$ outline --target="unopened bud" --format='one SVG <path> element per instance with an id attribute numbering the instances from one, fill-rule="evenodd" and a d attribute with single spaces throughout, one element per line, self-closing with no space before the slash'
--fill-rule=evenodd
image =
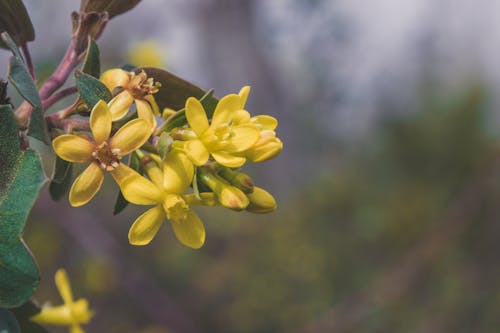
<path id="1" fill-rule="evenodd" d="M 270 159 L 274 157 L 280 153 L 283 147 L 283 144 L 281 140 L 277 138 L 273 135 L 274 136 L 265 136 L 261 137 L 255 145 L 246 152 L 246 157 L 251 161 L 255 163 L 265 161 Z"/>
<path id="2" fill-rule="evenodd" d="M 204 169 L 200 169 L 200 177 L 201 181 L 209 187 L 215 194 L 218 200 L 224 207 L 232 209 L 238 211 L 245 209 L 249 204 L 249 200 L 245 194 L 240 190 L 234 186 L 230 185 L 227 181 L 220 177 Z"/>
<path id="3" fill-rule="evenodd" d="M 247 194 L 253 192 L 254 187 L 254 183 L 252 179 L 246 174 L 241 172 L 235 171 L 231 169 L 226 167 L 222 167 L 219 174 L 232 185 L 236 187 L 242 191 Z"/>
<path id="4" fill-rule="evenodd" d="M 258 187 L 254 187 L 254 191 L 250 194 L 247 195 L 250 202 L 246 209 L 247 211 L 260 214 L 269 213 L 276 210 L 277 206 L 276 202 L 273 196 L 268 192 L 263 189 Z"/>
<path id="5" fill-rule="evenodd" d="M 198 195 L 192 193 L 190 194 L 184 195 L 184 198 L 187 204 L 191 206 L 197 205 L 200 206 L 218 206 L 219 204 L 218 200 L 213 192 L 203 192 Z"/>

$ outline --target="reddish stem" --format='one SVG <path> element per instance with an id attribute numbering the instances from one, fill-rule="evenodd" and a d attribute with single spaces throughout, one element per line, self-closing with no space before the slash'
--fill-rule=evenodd
<path id="1" fill-rule="evenodd" d="M 45 110 L 57 102 L 65 97 L 75 93 L 77 92 L 77 88 L 76 86 L 72 86 L 70 87 L 69 87 L 59 91 L 59 92 L 55 93 L 46 99 L 42 101 L 43 109 Z"/>
<path id="2" fill-rule="evenodd" d="M 90 126 L 88 121 L 77 119 L 65 119 L 61 117 L 59 113 L 55 113 L 47 116 L 45 116 L 49 129 L 54 128 L 58 128 L 63 130 L 68 133 L 72 132 L 73 130 L 90 131 Z"/>

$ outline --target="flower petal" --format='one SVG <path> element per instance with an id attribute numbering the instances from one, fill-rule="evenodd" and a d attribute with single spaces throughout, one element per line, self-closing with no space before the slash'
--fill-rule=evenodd
<path id="1" fill-rule="evenodd" d="M 116 182 L 119 186 L 126 177 L 131 176 L 138 173 L 136 171 L 125 164 L 120 162 L 118 165 L 115 169 L 110 171 L 110 173 Z"/>
<path id="2" fill-rule="evenodd" d="M 106 87 L 111 91 L 118 87 L 123 87 L 127 85 L 130 79 L 130 74 L 122 69 L 116 68 L 115 69 L 111 69 L 104 72 L 101 77 L 101 82 L 103 82 Z"/>
<path id="3" fill-rule="evenodd" d="M 251 117 L 249 112 L 245 110 L 242 109 L 235 112 L 234 115 L 232 124 L 233 126 L 238 125 L 244 124 L 245 123 L 249 123 Z"/>
<path id="4" fill-rule="evenodd" d="M 163 209 L 161 205 L 156 205 L 156 206 L 148 210 L 136 219 L 129 231 L 128 236 L 130 244 L 135 245 L 148 245 L 157 233 L 162 223 L 165 218 L 165 214 Z"/>
<path id="5" fill-rule="evenodd" d="M 193 179 L 194 173 L 194 169 L 193 164 L 185 154 L 177 150 L 173 150 L 165 156 L 163 167 L 163 187 L 168 193 L 180 194 L 184 193 L 190 185 Z"/>
<path id="6" fill-rule="evenodd" d="M 136 172 L 135 172 L 121 180 L 119 185 L 122 193 L 126 200 L 132 203 L 140 205 L 153 205 L 158 203 L 162 201 L 162 194 L 156 185 L 147 179 Z"/>
<path id="7" fill-rule="evenodd" d="M 110 111 L 112 115 L 112 120 L 114 121 L 123 118 L 128 112 L 134 101 L 133 96 L 126 90 L 122 91 L 111 100 L 108 105 Z"/>
<path id="8" fill-rule="evenodd" d="M 69 304 L 73 303 L 73 296 L 71 290 L 69 279 L 65 270 L 64 269 L 60 269 L 56 272 L 55 277 L 55 282 L 57 289 L 58 289 L 62 299 L 63 299 L 64 303 Z"/>
<path id="9" fill-rule="evenodd" d="M 94 137 L 95 143 L 99 144 L 108 139 L 111 132 L 112 121 L 112 117 L 107 105 L 105 101 L 99 100 L 92 110 L 89 121 L 91 130 Z"/>
<path id="10" fill-rule="evenodd" d="M 144 99 L 149 103 L 153 111 L 153 114 L 157 116 L 160 116 L 160 112 L 158 104 L 157 104 L 155 99 L 153 95 L 146 95 Z"/>
<path id="11" fill-rule="evenodd" d="M 83 205 L 89 202 L 93 198 L 100 188 L 102 184 L 104 177 L 104 173 L 97 164 L 91 163 L 76 179 L 72 186 L 69 194 L 69 198 L 70 204 L 74 207 L 78 207 Z"/>
<path id="12" fill-rule="evenodd" d="M 243 86 L 245 87 L 241 88 L 238 94 L 240 96 L 241 106 L 240 104 L 241 109 L 244 109 L 245 106 L 250 92 L 251 88 L 250 86 Z"/>
<path id="13" fill-rule="evenodd" d="M 251 125 L 242 125 L 236 126 L 232 129 L 232 136 L 230 137 L 228 146 L 224 149 L 230 152 L 240 152 L 248 149 L 254 145 L 258 140 L 260 136 L 260 132 L 255 126 Z"/>
<path id="14" fill-rule="evenodd" d="M 157 124 L 151 105 L 147 102 L 143 100 L 135 100 L 136 105 L 137 109 L 138 118 L 146 120 L 150 125 L 152 132 L 155 129 Z"/>
<path id="15" fill-rule="evenodd" d="M 245 163 L 246 159 L 245 157 L 237 156 L 231 154 L 227 152 L 221 151 L 217 152 L 212 152 L 212 155 L 215 160 L 220 164 L 228 167 L 235 168 L 242 166 Z"/>
<path id="16" fill-rule="evenodd" d="M 212 127 L 218 125 L 227 124 L 231 121 L 234 116 L 235 111 L 241 110 L 241 103 L 240 96 L 234 94 L 230 94 L 223 97 L 218 103 L 216 107 L 212 118 L 211 125 Z"/>
<path id="17" fill-rule="evenodd" d="M 90 141 L 80 136 L 71 134 L 65 134 L 55 138 L 52 143 L 53 148 L 56 154 L 61 158 L 67 161 L 72 162 L 87 162 L 91 161 L 92 157 L 91 155 L 94 149 L 94 144 Z"/>
<path id="18" fill-rule="evenodd" d="M 187 214 L 187 218 L 183 221 L 171 223 L 175 234 L 178 240 L 183 244 L 191 248 L 196 249 L 200 248 L 204 244 L 205 240 L 205 229 L 203 224 L 199 217 L 190 209 Z"/>
<path id="19" fill-rule="evenodd" d="M 274 138 L 261 145 L 259 144 L 244 152 L 245 156 L 251 161 L 255 163 L 262 162 L 270 159 L 274 157 L 280 153 L 283 148 L 283 144 L 281 140 L 277 138 Z"/>
<path id="20" fill-rule="evenodd" d="M 260 126 L 262 130 L 275 130 L 278 125 L 278 123 L 277 119 L 271 116 L 265 115 L 260 115 L 251 118 L 251 121 L 256 124 Z"/>
<path id="21" fill-rule="evenodd" d="M 113 136 L 110 141 L 110 144 L 113 149 L 117 148 L 120 149 L 120 155 L 124 156 L 139 148 L 147 141 L 151 134 L 150 124 L 146 121 L 142 119 L 135 119 L 130 121 L 120 128 Z"/>
<path id="22" fill-rule="evenodd" d="M 208 119 L 205 111 L 201 103 L 194 97 L 190 97 L 186 102 L 185 112 L 187 120 L 189 125 L 197 135 L 199 138 L 209 127 Z"/>
<path id="23" fill-rule="evenodd" d="M 198 166 L 204 165 L 207 161 L 209 157 L 209 153 L 208 151 L 200 140 L 190 140 L 183 143 L 183 148 L 184 152 L 193 163 Z"/>

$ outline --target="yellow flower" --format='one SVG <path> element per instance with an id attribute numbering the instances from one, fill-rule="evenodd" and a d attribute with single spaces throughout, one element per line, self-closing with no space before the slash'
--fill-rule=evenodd
<path id="1" fill-rule="evenodd" d="M 111 137 L 112 116 L 106 103 L 101 100 L 96 104 L 91 113 L 89 122 L 93 137 L 93 141 L 90 137 L 70 134 L 66 134 L 56 137 L 52 143 L 55 153 L 64 160 L 71 162 L 90 162 L 90 164 L 79 177 L 77 177 L 70 190 L 69 199 L 71 205 L 75 207 L 83 205 L 90 201 L 101 187 L 104 177 L 104 171 L 109 171 L 117 181 L 129 173 L 131 169 L 124 164 L 119 162 L 121 158 L 142 146 L 150 136 L 149 124 L 143 119 L 135 119 L 127 123 L 122 127 Z"/>
<path id="2" fill-rule="evenodd" d="M 200 166 L 206 163 L 210 155 L 220 164 L 229 167 L 239 167 L 245 163 L 246 158 L 239 153 L 243 152 L 255 144 L 259 137 L 259 132 L 252 124 L 244 124 L 237 126 L 231 124 L 236 111 L 241 110 L 241 97 L 233 93 L 222 98 L 218 103 L 215 110 L 210 125 L 205 111 L 201 103 L 196 99 L 192 97 L 187 100 L 185 108 L 186 116 L 190 129 L 186 129 L 180 130 L 180 137 L 175 137 L 186 141 L 175 141 L 173 146 L 183 150 L 195 165 Z"/>
<path id="3" fill-rule="evenodd" d="M 124 117 L 128 112 L 133 103 L 136 105 L 138 117 L 149 122 L 152 130 L 156 127 L 156 122 L 155 115 L 159 116 L 160 114 L 158 106 L 154 98 L 153 94 L 158 92 L 159 83 L 154 83 L 153 78 L 148 78 L 144 71 L 137 74 L 133 72 L 129 72 L 116 68 L 108 70 L 101 75 L 101 80 L 111 92 L 118 88 L 120 89 L 114 98 L 109 102 L 109 106 L 112 116 L 113 121 Z"/>
<path id="4" fill-rule="evenodd" d="M 140 67 L 144 66 L 161 67 L 165 67 L 162 55 L 160 51 L 159 45 L 153 41 L 141 41 L 143 42 L 133 43 L 131 46 L 127 54 L 128 61 L 135 66 L 139 66 Z"/>
<path id="5" fill-rule="evenodd" d="M 64 304 L 59 306 L 46 306 L 42 308 L 41 312 L 32 317 L 31 320 L 39 324 L 60 325 L 66 325 L 71 326 L 70 333 L 82 333 L 84 332 L 80 326 L 82 324 L 87 324 L 90 320 L 93 314 L 88 307 L 88 301 L 85 299 L 80 299 L 74 302 L 68 277 L 64 269 L 59 269 L 55 275 L 55 283 L 64 302 Z"/>
<path id="6" fill-rule="evenodd" d="M 144 245 L 149 244 L 156 234 L 165 218 L 171 221 L 172 227 L 177 238 L 182 244 L 195 249 L 200 248 L 205 240 L 205 229 L 201 220 L 190 208 L 183 194 L 189 187 L 194 175 L 194 167 L 186 155 L 179 151 L 174 150 L 166 154 L 163 162 L 156 156 L 151 156 L 154 160 L 146 161 L 144 166 L 151 181 L 135 172 L 123 179 L 120 184 L 121 192 L 129 202 L 140 205 L 154 205 L 154 207 L 148 210 L 136 219 L 129 231 L 129 242 L 134 245 Z M 206 204 L 211 203 L 208 197 Z"/>
<path id="7" fill-rule="evenodd" d="M 282 141 L 278 138 L 276 136 L 275 130 L 279 122 L 273 117 L 266 115 L 260 115 L 251 117 L 249 111 L 243 110 L 250 91 L 250 86 L 244 86 L 239 93 L 241 100 L 240 110 L 236 112 L 233 121 L 234 125 L 252 124 L 256 128 L 259 130 L 259 137 L 253 146 L 243 152 L 242 155 L 252 162 L 262 162 L 272 158 L 281 152 L 283 145 Z"/>

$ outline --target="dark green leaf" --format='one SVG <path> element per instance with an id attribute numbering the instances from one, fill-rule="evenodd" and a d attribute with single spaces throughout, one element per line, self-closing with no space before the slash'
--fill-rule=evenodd
<path id="1" fill-rule="evenodd" d="M 50 182 L 49 189 L 52 198 L 57 201 L 64 197 L 66 193 L 68 193 L 71 183 L 71 178 L 72 174 L 73 164 L 64 160 L 57 156 L 55 161 L 52 181 Z"/>
<path id="2" fill-rule="evenodd" d="M 22 60 L 23 59 L 19 50 L 15 42 L 7 31 L 5 31 L 0 34 L 1 40 L 4 44 L 6 48 L 7 48 L 18 58 Z"/>
<path id="3" fill-rule="evenodd" d="M 113 214 L 116 215 L 123 211 L 128 205 L 129 203 L 124 197 L 120 190 L 117 198 L 114 208 Z M 139 157 L 134 153 L 130 155 L 129 160 L 129 165 L 132 169 L 137 171 L 137 172 L 141 173 L 141 163 Z"/>
<path id="4" fill-rule="evenodd" d="M 10 104 L 10 100 L 7 95 L 7 87 L 8 83 L 2 79 L 0 77 L 0 105 Z"/>
<path id="5" fill-rule="evenodd" d="M 51 143 L 43 113 L 42 104 L 35 85 L 29 73 L 21 59 L 15 56 L 10 57 L 9 75 L 9 79 L 12 85 L 14 86 L 21 96 L 33 106 L 33 111 L 31 115 L 29 126 L 29 135 L 47 144 Z"/>
<path id="6" fill-rule="evenodd" d="M 0 161 L 2 168 L 0 200 L 0 307 L 14 307 L 23 303 L 33 292 L 38 284 L 39 280 L 37 269 L 32 257 L 20 239 L 26 220 L 40 189 L 45 181 L 40 159 L 36 152 L 30 150 L 26 151 L 20 151 L 15 120 L 10 106 L 1 106 L 0 111 L 0 137 L 2 158 Z"/>
<path id="7" fill-rule="evenodd" d="M 9 310 L 0 308 L 0 333 L 21 333 L 19 326 L 16 319 L 12 313 Z"/>
<path id="8" fill-rule="evenodd" d="M 91 40 L 88 47 L 86 57 L 83 66 L 82 71 L 98 79 L 100 75 L 100 52 L 98 46 L 94 40 Z"/>
<path id="9" fill-rule="evenodd" d="M 95 11 L 98 12 L 102 12 L 107 11 L 110 18 L 118 15 L 130 10 L 136 6 L 141 0 L 82 0 L 81 5 L 81 10 L 87 12 Z"/>
<path id="10" fill-rule="evenodd" d="M 0 0 L 0 31 L 6 31 L 10 34 L 17 45 L 22 45 L 29 41 L 34 41 L 35 35 L 32 23 L 25 7 L 21 0 Z M 4 43 L 0 42 L 0 47 L 5 47 Z"/>
<path id="11" fill-rule="evenodd" d="M 99 100 L 103 100 L 109 102 L 112 97 L 111 93 L 108 89 L 102 82 L 90 75 L 78 71 L 75 73 L 76 79 L 76 84 L 80 95 L 83 99 L 89 108 L 92 109 Z"/>
<path id="12" fill-rule="evenodd" d="M 143 67 L 136 70 L 139 71 L 144 70 L 148 76 L 154 78 L 155 82 L 159 82 L 161 86 L 158 92 L 154 96 L 156 101 L 161 109 L 168 108 L 175 110 L 179 110 L 184 108 L 186 100 L 190 97 L 194 97 L 200 99 L 206 94 L 206 91 L 191 83 L 165 70 L 152 67 Z"/>

